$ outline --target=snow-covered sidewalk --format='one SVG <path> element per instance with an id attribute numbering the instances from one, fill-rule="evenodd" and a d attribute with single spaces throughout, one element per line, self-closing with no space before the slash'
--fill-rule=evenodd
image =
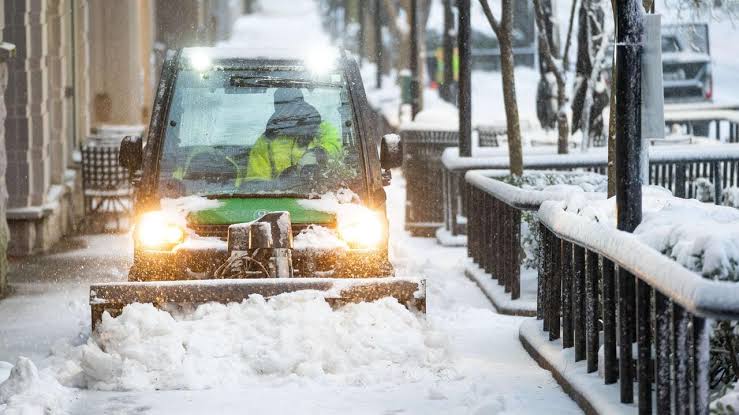
<path id="1" fill-rule="evenodd" d="M 201 336 L 200 367 L 188 375 L 195 379 L 200 374 L 207 389 L 155 391 L 156 387 L 116 392 L 63 387 L 61 401 L 58 389 L 43 376 L 52 372 L 67 385 L 76 382 L 58 374 L 80 362 L 98 370 L 105 366 L 93 356 L 77 357 L 70 350 L 81 350 L 89 335 L 86 285 L 91 282 L 123 278 L 130 253 L 125 248 L 128 236 L 84 238 L 89 247 L 24 262 L 20 273 L 15 263 L 12 282 L 19 293 L 0 302 L 0 361 L 15 362 L 20 355 L 31 356 L 42 374 L 36 387 L 42 392 L 28 395 L 28 399 L 49 399 L 53 402 L 64 402 L 68 413 L 80 414 L 145 412 L 152 414 L 181 413 L 205 413 L 216 409 L 221 413 L 386 413 L 442 413 L 446 414 L 531 413 L 578 413 L 578 409 L 547 372 L 537 366 L 520 345 L 517 330 L 523 319 L 496 314 L 478 287 L 463 276 L 465 248 L 443 248 L 432 239 L 409 238 L 403 231 L 404 180 L 397 173 L 394 185 L 388 189 L 388 209 L 391 214 L 393 260 L 400 275 L 422 275 L 428 278 L 428 315 L 417 315 L 382 304 L 340 312 L 317 311 L 315 320 L 297 315 L 286 317 L 282 323 L 299 322 L 303 327 L 292 326 L 288 332 L 276 330 L 259 333 L 260 342 L 269 342 L 281 355 L 261 357 L 281 367 L 269 375 L 235 376 L 240 365 L 255 365 L 247 350 L 235 354 L 233 348 L 213 343 L 228 337 L 213 331 L 189 334 Z M 326 341 L 345 341 L 353 335 L 373 335 L 377 338 L 363 339 L 362 348 L 354 344 L 324 345 L 335 354 L 321 358 L 321 362 L 344 358 L 347 366 L 334 373 L 294 372 L 286 362 L 303 352 L 299 348 L 319 345 L 309 332 L 320 329 Z M 159 381 L 167 369 L 154 367 L 153 363 L 173 356 L 154 355 L 147 366 L 137 373 L 135 363 L 146 361 L 145 357 L 131 355 L 107 381 L 112 384 L 126 376 Z M 153 341 L 140 335 L 141 322 L 132 321 L 115 327 L 119 334 L 135 342 Z M 53 282 L 35 285 L 41 272 L 46 273 L 53 268 Z M 243 327 L 225 320 L 214 326 L 233 331 Z M 218 373 L 228 381 L 208 389 Z M 237 333 L 228 332 L 230 338 L 250 344 Z M 392 361 L 400 354 L 417 350 L 417 355 L 401 355 L 403 362 Z M 286 313 L 295 313 L 296 305 L 282 305 Z M 381 314 L 386 321 L 375 320 L 365 312 Z M 164 350 L 161 344 L 149 344 L 153 352 Z M 215 356 L 212 348 L 218 345 L 224 356 Z M 7 376 L 7 365 L 1 365 L 0 376 Z M 119 349 L 114 352 L 124 356 L 127 351 Z M 149 330 L 167 330 L 167 325 Z M 296 340 L 292 334 L 307 336 Z M 351 355 L 360 350 L 365 356 Z M 127 328 L 135 331 L 119 333 Z"/>

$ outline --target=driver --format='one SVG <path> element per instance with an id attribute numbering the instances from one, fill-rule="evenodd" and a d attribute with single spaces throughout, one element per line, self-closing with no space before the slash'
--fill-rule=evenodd
<path id="1" fill-rule="evenodd" d="M 274 94 L 274 112 L 267 123 L 265 131 L 251 149 L 246 177 L 247 180 L 269 180 L 293 174 L 303 175 L 307 172 L 316 171 L 319 165 L 325 164 L 329 157 L 334 159 L 340 155 L 342 146 L 340 134 L 336 128 L 328 122 L 322 121 L 319 112 L 311 105 L 305 101 L 302 91 L 297 88 L 278 88 Z"/>

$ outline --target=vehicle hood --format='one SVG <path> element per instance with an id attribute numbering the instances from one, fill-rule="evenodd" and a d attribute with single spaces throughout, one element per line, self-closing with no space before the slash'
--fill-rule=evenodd
<path id="1" fill-rule="evenodd" d="M 289 211 L 292 224 L 330 224 L 335 223 L 335 215 L 328 212 L 305 208 L 299 202 L 303 199 L 286 197 L 284 198 L 230 198 L 218 199 L 220 206 L 216 208 L 212 208 L 189 213 L 187 222 L 196 225 L 226 225 L 253 221 L 267 213 L 277 211 Z"/>

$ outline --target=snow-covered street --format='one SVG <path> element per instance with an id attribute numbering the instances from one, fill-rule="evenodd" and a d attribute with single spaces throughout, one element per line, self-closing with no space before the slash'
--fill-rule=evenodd
<path id="1" fill-rule="evenodd" d="M 189 332 L 188 342 L 198 337 L 200 350 L 194 348 L 199 366 L 188 374 L 190 383 L 179 390 L 154 390 L 171 387 L 153 362 L 177 363 L 166 359 L 178 358 L 164 342 L 165 325 L 146 336 L 130 338 L 145 345 L 153 355 L 147 358 L 128 351 L 129 360 L 122 363 L 108 387 L 135 390 L 106 391 L 63 388 L 59 400 L 70 414 L 207 413 L 217 401 L 220 413 L 295 413 L 462 413 L 576 413 L 580 411 L 546 371 L 538 367 L 519 344 L 518 328 L 523 318 L 498 315 L 478 287 L 463 275 L 464 248 L 442 248 L 433 239 L 410 238 L 403 230 L 402 215 L 391 216 L 393 261 L 400 275 L 424 275 L 428 280 L 428 315 L 414 315 L 399 306 L 370 304 L 361 310 L 299 314 L 316 305 L 307 298 L 301 305 L 282 304 L 283 322 L 295 336 L 276 328 L 259 334 L 259 340 L 275 348 L 276 356 L 261 356 L 261 364 L 285 364 L 263 375 L 246 375 L 242 365 L 255 364 L 247 351 L 217 343 L 226 337 L 242 345 L 249 345 L 248 332 L 262 322 L 227 322 Z M 86 374 L 111 368 L 89 356 L 80 358 L 69 351 L 86 343 L 89 336 L 89 313 L 86 288 L 89 283 L 124 279 L 129 254 L 129 235 L 85 237 L 73 240 L 61 253 L 13 262 L 11 280 L 15 293 L 0 303 L 0 317 L 6 323 L 0 329 L 0 361 L 15 363 L 20 356 L 30 357 L 41 373 L 40 388 L 31 391 L 30 406 L 54 396 L 44 373 L 58 373 L 84 361 Z M 311 347 L 332 354 L 321 359 L 327 371 L 295 371 L 289 359 L 297 359 Z M 404 181 L 398 172 L 394 183 L 388 190 L 388 211 L 403 212 Z M 347 338 L 363 334 L 376 336 L 366 343 L 347 343 Z M 146 324 L 132 318 L 124 323 L 128 329 Z M 137 372 L 136 360 L 151 365 Z M 31 289 L 30 281 L 48 281 Z M 328 370 L 328 363 L 343 366 Z M 62 383 L 72 384 L 76 381 L 64 378 Z M 90 384 L 101 390 L 107 385 Z M 128 384 L 113 384 L 127 378 Z M 339 340 L 344 345 L 325 343 Z M 125 355 L 127 351 L 119 349 L 114 352 Z"/>
<path id="2" fill-rule="evenodd" d="M 0 0 L 4 38 L 0 45 L 0 197 L 0 415 L 328 414 L 461 414 L 698 413 L 732 413 L 739 402 L 739 211 L 739 65 L 735 50 L 737 5 L 732 2 L 671 0 L 607 2 L 495 1 L 164 0 L 102 3 L 98 0 Z M 119 221 L 132 224 L 126 231 L 108 229 Z"/>

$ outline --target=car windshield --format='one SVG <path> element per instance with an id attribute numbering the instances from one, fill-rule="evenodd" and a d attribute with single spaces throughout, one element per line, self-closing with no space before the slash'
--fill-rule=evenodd
<path id="1" fill-rule="evenodd" d="M 303 70 L 230 70 L 220 68 L 202 72 L 183 68 L 178 74 L 166 124 L 166 133 L 160 164 L 160 193 L 163 197 L 235 195 L 309 195 L 346 187 L 358 192 L 362 192 L 363 172 L 361 150 L 354 128 L 353 113 L 345 78 L 338 72 L 318 76 Z"/>

